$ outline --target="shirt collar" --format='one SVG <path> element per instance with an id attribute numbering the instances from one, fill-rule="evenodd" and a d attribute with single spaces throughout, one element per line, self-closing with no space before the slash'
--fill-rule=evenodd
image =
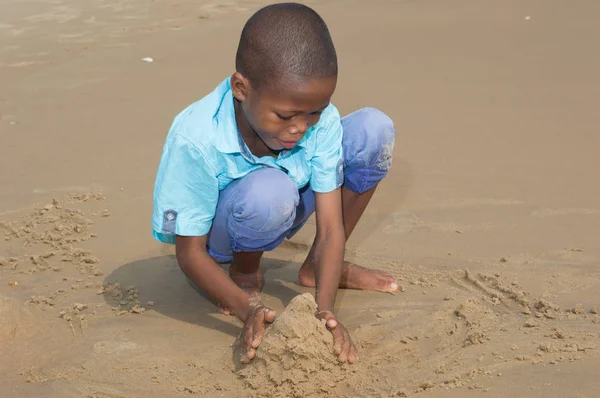
<path id="1" fill-rule="evenodd" d="M 238 130 L 235 116 L 235 112 L 233 100 L 233 96 L 230 85 L 230 77 L 223 83 L 225 86 L 225 92 L 222 98 L 221 103 L 213 119 L 213 121 L 216 125 L 217 136 L 215 142 L 215 146 L 218 151 L 228 154 L 238 153 L 242 153 L 242 148 L 245 148 L 246 146 Z"/>

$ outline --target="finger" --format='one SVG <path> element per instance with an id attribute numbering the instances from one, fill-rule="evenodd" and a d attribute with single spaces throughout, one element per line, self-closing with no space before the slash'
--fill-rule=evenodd
<path id="1" fill-rule="evenodd" d="M 253 338 L 251 346 L 255 349 L 260 345 L 265 334 L 265 322 L 272 323 L 276 316 L 276 312 L 269 308 L 266 307 L 257 314 L 257 319 L 254 326 L 253 333 Z"/>
<path id="2" fill-rule="evenodd" d="M 264 325 L 266 313 L 266 309 L 258 311 L 258 312 L 254 321 L 253 332 L 251 346 L 254 349 L 258 348 L 258 347 L 262 341 L 262 336 L 263 338 L 265 326 Z"/>
<path id="3" fill-rule="evenodd" d="M 241 362 L 245 364 L 249 363 L 253 359 L 255 355 L 256 350 L 252 346 L 252 328 L 248 328 L 249 330 L 244 332 L 244 335 L 242 340 L 241 353 Z"/>
<path id="4" fill-rule="evenodd" d="M 249 362 L 255 357 L 256 353 L 256 349 L 252 348 L 250 348 L 247 353 L 246 355 L 248 363 Z"/>
<path id="5" fill-rule="evenodd" d="M 330 329 L 334 329 L 336 328 L 338 324 L 337 320 L 333 317 L 332 317 L 328 319 L 327 318 L 326 324 Z"/>
<path id="6" fill-rule="evenodd" d="M 357 363 L 359 359 L 358 355 L 358 351 L 354 343 L 352 341 L 349 355 L 348 356 L 348 362 L 351 364 Z"/>
<path id="7" fill-rule="evenodd" d="M 247 351 L 244 350 L 241 355 L 240 362 L 244 364 L 248 364 L 250 361 L 249 357 L 248 359 L 248 355 Z"/>
<path id="8" fill-rule="evenodd" d="M 334 339 L 334 349 L 335 353 L 339 355 L 341 354 L 344 342 L 344 337 L 343 330 L 339 329 L 334 329 L 332 331 Z"/>
<path id="9" fill-rule="evenodd" d="M 264 318 L 266 322 L 271 323 L 275 320 L 276 316 L 277 315 L 275 311 L 269 308 L 266 308 L 265 318 Z"/>
<path id="10" fill-rule="evenodd" d="M 244 328 L 244 333 L 242 342 L 242 346 L 243 356 L 247 356 L 248 352 L 252 349 L 253 331 L 253 322 L 249 322 Z"/>
<path id="11" fill-rule="evenodd" d="M 255 357 L 256 351 L 255 349 L 251 348 L 248 350 L 243 352 L 242 355 L 241 359 L 241 363 L 246 364 L 250 363 L 251 360 Z"/>
<path id="12" fill-rule="evenodd" d="M 254 322 L 251 321 L 247 326 L 245 329 L 244 342 L 245 343 L 247 348 L 251 346 L 253 338 L 254 328 Z"/>
<path id="13" fill-rule="evenodd" d="M 339 357 L 340 361 L 345 362 L 347 362 L 352 342 L 351 341 L 348 333 L 344 328 L 344 339 L 341 351 Z"/>
<path id="14" fill-rule="evenodd" d="M 248 354 L 249 348 L 251 348 L 248 343 L 248 338 L 249 330 L 250 328 L 245 327 L 240 338 L 240 361 L 245 364 L 249 362 Z"/>
<path id="15" fill-rule="evenodd" d="M 335 317 L 331 312 L 327 311 L 323 311 L 324 313 L 323 315 L 318 318 L 321 319 L 325 319 L 326 323 L 326 326 L 330 329 L 334 329 L 338 324 L 338 323 Z"/>

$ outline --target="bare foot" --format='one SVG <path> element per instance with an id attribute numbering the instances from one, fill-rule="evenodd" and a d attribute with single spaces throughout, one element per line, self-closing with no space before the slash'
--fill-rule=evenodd
<path id="1" fill-rule="evenodd" d="M 258 295 L 262 287 L 262 279 L 263 281 L 262 273 L 259 271 L 253 274 L 246 274 L 238 272 L 234 270 L 229 267 L 229 273 L 230 277 L 236 284 L 240 288 L 250 295 Z M 226 307 L 220 303 L 216 306 L 219 312 L 225 315 L 235 315 Z"/>
<path id="2" fill-rule="evenodd" d="M 342 275 L 339 288 L 365 290 L 394 293 L 398 291 L 399 288 L 395 278 L 391 275 L 383 271 L 371 269 L 345 261 L 343 266 Z M 311 287 L 315 287 L 315 278 L 313 269 L 303 265 L 299 272 L 299 281 L 302 286 Z"/>

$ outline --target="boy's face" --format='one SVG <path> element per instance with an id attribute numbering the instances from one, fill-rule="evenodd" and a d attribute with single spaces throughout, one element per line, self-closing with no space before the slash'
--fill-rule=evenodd
<path id="1" fill-rule="evenodd" d="M 337 76 L 321 79 L 284 79 L 282 83 L 269 85 L 255 89 L 243 75 L 237 73 L 232 76 L 231 84 L 234 96 L 241 103 L 240 107 L 242 111 L 237 116 L 239 129 L 251 150 L 256 149 L 260 142 L 254 143 L 251 136 L 258 136 L 264 145 L 273 152 L 293 148 L 301 138 L 305 135 L 309 128 L 318 122 L 321 114 L 329 104 L 337 83 Z"/>

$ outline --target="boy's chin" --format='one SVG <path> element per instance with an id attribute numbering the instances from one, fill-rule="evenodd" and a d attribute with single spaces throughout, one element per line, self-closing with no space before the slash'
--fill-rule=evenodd
<path id="1" fill-rule="evenodd" d="M 267 142 L 263 141 L 269 150 L 273 152 L 280 152 L 285 149 L 286 149 L 278 140 L 274 139 L 275 140 L 270 140 Z"/>
<path id="2" fill-rule="evenodd" d="M 279 154 L 281 152 L 287 148 L 279 147 L 274 148 L 268 145 L 267 146 L 267 147 L 271 152 L 275 154 Z"/>

